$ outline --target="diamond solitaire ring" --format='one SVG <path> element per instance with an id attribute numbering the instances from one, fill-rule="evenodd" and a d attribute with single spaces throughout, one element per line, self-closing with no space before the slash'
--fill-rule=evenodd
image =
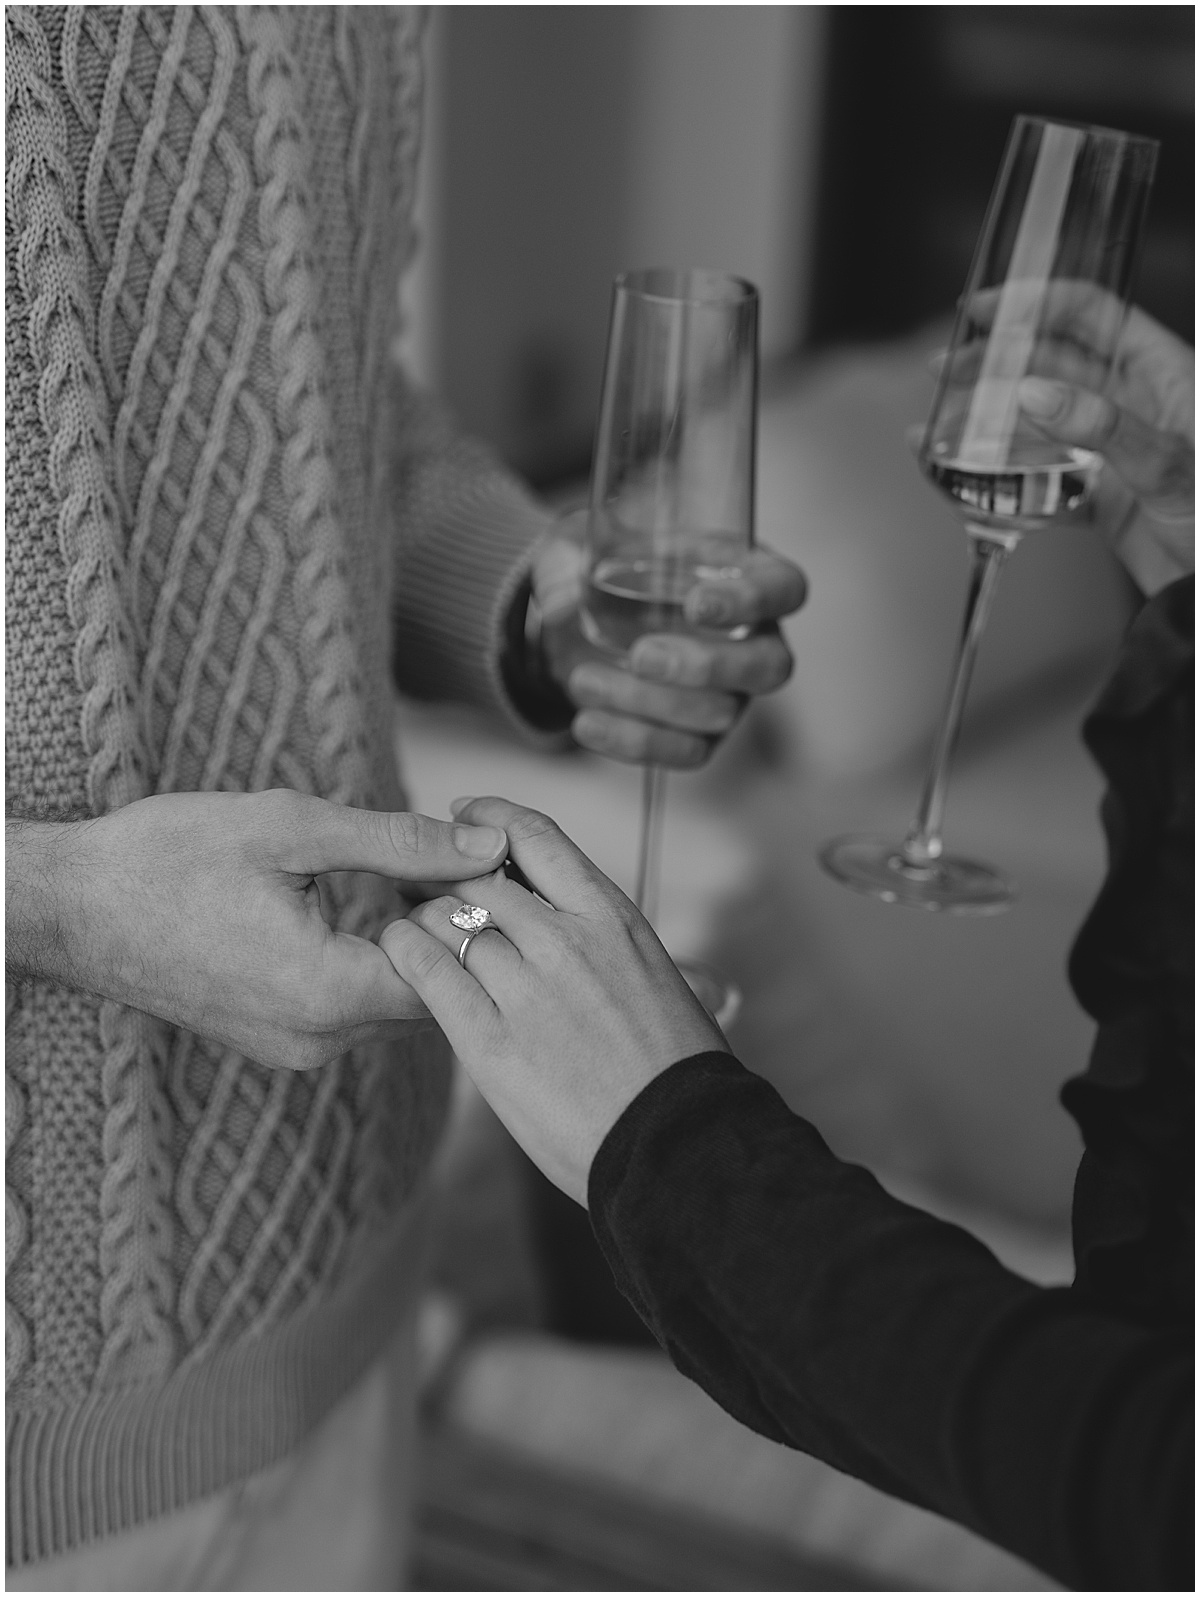
<path id="1" fill-rule="evenodd" d="M 465 903 L 449 915 L 450 924 L 466 933 L 457 952 L 458 961 L 464 969 L 466 952 L 472 940 L 482 932 L 488 929 L 499 929 L 495 924 L 489 911 L 482 907 Z"/>

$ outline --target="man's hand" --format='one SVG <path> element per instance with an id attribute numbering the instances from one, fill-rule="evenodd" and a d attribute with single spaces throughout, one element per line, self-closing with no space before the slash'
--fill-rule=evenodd
<path id="1" fill-rule="evenodd" d="M 578 614 L 587 570 L 583 540 L 586 512 L 562 518 L 535 558 L 532 575 L 534 594 L 543 616 L 543 650 L 551 671 L 577 710 L 571 729 L 576 741 L 595 752 L 626 761 L 687 768 L 703 764 L 740 715 L 750 697 L 779 688 L 791 673 L 792 659 L 775 623 L 801 606 L 807 593 L 804 575 L 791 563 L 761 547 L 749 551 L 738 576 L 701 582 L 687 595 L 684 614 L 697 633 L 648 635 L 638 640 L 626 664 L 592 647 L 581 631 Z M 727 635 L 747 628 L 742 639 Z"/>
<path id="2" fill-rule="evenodd" d="M 366 870 L 398 881 L 469 878 L 497 869 L 507 850 L 506 834 L 495 826 L 442 823 L 418 815 L 349 809 L 288 790 L 254 794 L 199 793 L 151 796 L 97 820 L 63 824 L 11 821 L 6 824 L 6 913 L 9 969 L 16 978 L 41 977 L 131 1005 L 274 1067 L 305 1069 L 325 1064 L 353 1045 L 429 1023 L 424 1006 L 374 943 L 329 927 L 322 917 L 317 874 Z"/>

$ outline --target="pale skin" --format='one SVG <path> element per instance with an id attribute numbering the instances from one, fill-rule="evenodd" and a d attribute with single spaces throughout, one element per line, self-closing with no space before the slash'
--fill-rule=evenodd
<path id="1" fill-rule="evenodd" d="M 391 1036 L 429 1020 L 423 1005 L 372 942 L 331 929 L 322 918 L 318 874 L 361 869 L 404 883 L 437 875 L 473 876 L 496 868 L 508 844 L 500 829 L 342 807 L 284 789 L 249 795 L 208 793 L 162 795 L 140 800 L 99 819 L 68 823 L 8 822 L 6 826 L 6 965 L 10 980 L 40 978 L 112 999 L 179 1025 L 272 1067 L 305 1069 L 328 1063 L 352 1045 Z"/>
<path id="2" fill-rule="evenodd" d="M 798 567 L 761 545 L 747 552 L 739 577 L 698 583 L 685 600 L 685 616 L 701 634 L 650 634 L 639 639 L 626 663 L 613 660 L 586 643 L 577 620 L 587 561 L 582 543 L 583 516 L 560 520 L 533 563 L 533 586 L 544 615 L 543 641 L 550 668 L 576 708 L 571 734 L 579 744 L 609 758 L 686 769 L 702 765 L 753 697 L 782 687 L 791 673 L 792 661 L 777 622 L 803 605 L 808 587 Z M 734 640 L 719 634 L 747 628 L 750 636 Z"/>
<path id="3" fill-rule="evenodd" d="M 400 883 L 458 880 L 496 869 L 509 846 L 501 831 L 454 826 L 417 815 L 354 810 L 283 790 L 259 794 L 170 794 L 146 798 L 100 819 L 66 822 L 6 821 L 6 973 L 11 981 L 45 979 L 121 1002 L 203 1035 L 274 1068 L 320 1067 L 353 1046 L 429 1025 L 428 1011 L 374 944 L 332 929 L 322 917 L 317 875 L 338 870 L 365 870 Z M 535 584 L 553 572 L 550 664 L 579 710 L 573 728 L 578 741 L 609 756 L 688 768 L 704 762 L 753 694 L 778 686 L 790 672 L 790 657 L 774 622 L 803 599 L 804 578 L 789 564 L 763 551 L 730 601 L 728 626 L 753 625 L 759 630 L 743 641 L 646 640 L 628 670 L 600 660 L 584 644 L 575 618 L 583 573 L 565 541 L 550 539 L 536 557 Z"/>
<path id="4" fill-rule="evenodd" d="M 728 1049 L 723 1037 L 690 992 L 651 929 L 627 898 L 546 817 L 497 798 L 460 799 L 451 808 L 458 819 L 505 828 L 513 858 L 544 903 L 504 876 L 487 876 L 418 906 L 383 932 L 379 943 L 401 976 L 422 996 L 479 1088 L 528 1155 L 566 1194 L 585 1204 L 591 1163 L 609 1131 L 637 1095 L 669 1065 L 705 1049 Z M 1139 312 L 1129 323 L 1116 380 L 1105 397 L 1059 377 L 1035 379 L 1045 387 L 1027 390 L 1030 414 L 1049 435 L 1096 450 L 1106 457 L 1105 489 L 1096 506 L 1096 521 L 1147 593 L 1192 570 L 1192 351 Z M 465 969 L 455 959 L 463 937 L 447 917 L 466 898 L 492 911 L 498 930 L 483 931 L 468 947 Z"/>
<path id="5" fill-rule="evenodd" d="M 1085 513 L 1101 529 L 1143 593 L 1149 595 L 1194 569 L 1194 350 L 1135 306 L 1127 312 L 1118 341 L 1112 372 L 1102 394 L 1094 385 L 1102 374 L 1088 344 L 1094 328 L 1114 319 L 1109 297 L 1094 289 L 1064 284 L 1047 322 L 1052 335 L 1040 339 L 1031 371 L 1018 388 L 1022 409 L 1038 429 L 1061 443 L 1097 451 L 1106 465 Z M 989 297 L 981 294 L 972 305 L 972 313 L 987 326 Z M 959 355 L 954 375 L 970 379 L 971 348 Z M 934 365 L 940 372 L 945 358 L 938 356 Z"/>
<path id="6" fill-rule="evenodd" d="M 583 1205 L 592 1159 L 617 1117 L 658 1073 L 687 1055 L 711 1049 L 729 1051 L 724 1037 L 690 990 L 644 917 L 548 817 L 496 797 L 457 800 L 451 808 L 459 819 L 502 827 L 508 835 L 511 856 L 537 894 L 497 872 L 417 906 L 382 932 L 380 946 L 404 980 L 422 997 L 466 1068 L 510 1132 L 551 1181 Z M 496 926 L 472 938 L 462 967 L 456 956 L 464 936 L 448 918 L 465 900 L 490 910 Z"/>
<path id="7" fill-rule="evenodd" d="M 372 865 L 362 853 L 333 865 L 327 847 L 281 866 L 252 810 L 226 811 L 213 830 L 214 846 L 203 869 L 190 854 L 176 808 L 193 800 L 237 800 L 237 795 L 168 795 L 136 805 L 136 839 L 111 816 L 97 822 L 7 826 L 6 896 L 9 966 L 16 977 L 46 977 L 136 1005 L 270 1063 L 303 1067 L 321 1064 L 348 1044 L 424 1021 L 425 1010 L 399 982 L 385 991 L 362 945 L 352 978 L 335 962 L 311 884 L 319 871 L 342 868 L 371 869 L 400 881 L 461 880 L 472 873 L 431 857 Z M 582 570 L 577 544 L 549 539 L 534 563 L 534 586 L 545 601 L 550 664 L 579 710 L 572 729 L 579 742 L 611 757 L 685 767 L 703 762 L 752 694 L 781 685 L 791 667 L 776 621 L 803 602 L 804 578 L 790 563 L 759 550 L 736 581 L 706 584 L 687 599 L 690 620 L 718 629 L 753 628 L 747 639 L 677 637 L 641 639 L 627 669 L 591 656 L 579 637 L 577 616 Z M 1064 376 L 1087 377 L 1086 358 L 1022 393 L 1029 414 L 1048 435 L 1100 451 L 1108 467 L 1097 501 L 1096 518 L 1144 591 L 1151 592 L 1193 566 L 1193 384 L 1191 350 L 1136 311 L 1126 325 L 1114 382 L 1104 398 Z M 307 906 L 298 968 L 314 980 L 293 981 L 258 968 L 282 930 L 298 930 L 297 905 Z M 156 862 L 143 890 L 114 895 L 112 872 L 96 874 L 97 838 L 80 836 L 78 827 L 101 828 L 99 855 L 135 873 Z M 246 930 L 246 959 L 225 958 L 229 923 Z M 122 905 L 160 905 L 173 931 L 165 944 L 156 917 Z M 212 862 L 220 851 L 245 863 L 226 877 Z M 315 828 L 329 844 L 339 825 L 324 811 Z M 210 871 L 214 892 L 197 894 L 199 879 Z M 125 951 L 114 961 L 109 944 Z"/>

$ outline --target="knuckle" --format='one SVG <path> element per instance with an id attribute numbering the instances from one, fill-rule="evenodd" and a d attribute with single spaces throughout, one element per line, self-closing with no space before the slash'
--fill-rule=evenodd
<path id="1" fill-rule="evenodd" d="M 685 688 L 706 688 L 713 685 L 719 674 L 720 649 L 697 639 L 682 639 L 682 646 L 676 659 L 673 680 L 678 686 Z"/>
<path id="2" fill-rule="evenodd" d="M 594 710 L 585 709 L 574 715 L 571 726 L 571 735 L 575 742 L 581 746 L 600 753 L 607 753 L 604 741 L 602 724 L 600 718 Z"/>
<path id="3" fill-rule="evenodd" d="M 613 738 L 622 757 L 640 763 L 644 763 L 654 758 L 660 745 L 670 747 L 680 736 L 663 729 L 658 729 L 641 721 L 630 720 L 621 725 L 618 737 Z"/>
<path id="4" fill-rule="evenodd" d="M 411 968 L 414 948 L 422 945 L 424 940 L 420 934 L 424 929 L 422 922 L 422 912 L 428 906 L 419 906 L 408 918 L 397 920 L 385 927 L 378 940 L 380 947 L 396 967 Z"/>
<path id="5" fill-rule="evenodd" d="M 558 835 L 560 830 L 555 822 L 544 813 L 533 810 L 522 810 L 505 826 L 510 839 L 524 843 L 533 842 Z"/>
<path id="6" fill-rule="evenodd" d="M 309 806 L 310 800 L 308 796 L 287 788 L 273 788 L 249 796 L 257 810 L 276 824 L 296 823 L 302 819 Z"/>
<path id="7" fill-rule="evenodd" d="M 404 811 L 380 812 L 387 842 L 398 853 L 403 854 L 419 852 L 425 830 L 421 818 L 410 812 Z"/>
<path id="8" fill-rule="evenodd" d="M 583 746 L 606 757 L 629 763 L 643 763 L 650 757 L 654 731 L 647 724 L 633 718 L 600 711 L 584 711 L 577 716 L 572 725 L 573 737 Z M 510 827 L 510 839 L 514 836 Z"/>
<path id="9" fill-rule="evenodd" d="M 593 707 L 603 704 L 609 695 L 609 688 L 607 679 L 602 669 L 589 662 L 575 668 L 568 679 L 568 692 L 578 707 Z"/>
<path id="10" fill-rule="evenodd" d="M 644 923 L 644 918 L 632 901 L 623 894 L 613 896 L 608 906 L 608 913 L 611 917 L 618 932 L 626 941 L 635 941 L 640 934 L 640 928 Z"/>
<path id="11" fill-rule="evenodd" d="M 546 938 L 538 952 L 538 963 L 543 970 L 553 977 L 569 971 L 578 960 L 582 947 L 578 928 L 571 922 L 561 926 L 556 925 L 554 936 Z"/>
<path id="12" fill-rule="evenodd" d="M 259 850 L 265 862 L 285 870 L 297 868 L 297 844 L 301 855 L 304 850 L 304 841 L 313 825 L 313 815 L 327 800 L 317 799 L 311 794 L 301 794 L 292 787 L 267 787 L 264 792 L 246 795 L 251 822 L 244 840 Z"/>
<path id="13" fill-rule="evenodd" d="M 648 745 L 644 757 L 680 769 L 693 769 L 705 764 L 714 746 L 714 739 L 676 732 L 665 734 L 656 739 L 652 733 L 647 738 Z"/>
<path id="14" fill-rule="evenodd" d="M 407 934 L 403 931 L 404 921 L 397 920 L 387 924 L 379 935 L 378 944 L 382 951 L 391 959 L 395 956 L 399 957 L 404 945 Z"/>
<path id="15" fill-rule="evenodd" d="M 332 1056 L 329 1046 L 325 1041 L 311 1037 L 303 1037 L 292 1051 L 289 1063 L 289 1068 L 302 1073 L 321 1068 Z"/>
<path id="16" fill-rule="evenodd" d="M 715 694 L 706 704 L 706 712 L 702 721 L 694 729 L 702 733 L 723 733 L 729 729 L 737 719 L 741 709 L 741 705 L 737 697 L 730 693 Z"/>
<path id="17" fill-rule="evenodd" d="M 292 845 L 309 818 L 312 801 L 309 796 L 288 788 L 276 788 L 246 795 L 246 801 L 256 834 L 261 833 L 261 843 L 275 855 L 282 856 L 290 851 Z"/>
<path id="18" fill-rule="evenodd" d="M 403 942 L 403 967 L 419 979 L 433 974 L 447 956 L 446 951 L 443 946 L 431 937 L 417 939 L 406 935 Z"/>
<path id="19" fill-rule="evenodd" d="M 430 931 L 439 920 L 444 920 L 452 910 L 458 906 L 459 901 L 446 898 L 425 901 L 411 906 L 405 919 L 388 924 L 380 938 L 380 945 L 387 951 L 404 947 L 411 936 L 410 926 L 414 926 L 423 931 Z"/>
<path id="20" fill-rule="evenodd" d="M 779 688 L 788 681 L 794 668 L 794 661 L 791 653 L 780 638 L 771 639 L 764 651 L 761 669 L 761 681 L 762 691 L 772 691 Z"/>

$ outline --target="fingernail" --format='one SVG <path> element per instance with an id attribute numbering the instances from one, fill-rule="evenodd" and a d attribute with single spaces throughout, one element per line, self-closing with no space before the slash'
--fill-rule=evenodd
<path id="1" fill-rule="evenodd" d="M 1021 408 L 1033 416 L 1049 419 L 1058 414 L 1063 407 L 1068 392 L 1062 384 L 1042 378 L 1026 377 L 1018 384 L 1018 396 Z"/>
<path id="2" fill-rule="evenodd" d="M 630 658 L 632 667 L 638 674 L 661 677 L 669 676 L 673 667 L 673 652 L 668 642 L 660 639 L 642 639 L 635 645 Z"/>
<path id="3" fill-rule="evenodd" d="M 729 619 L 734 611 L 726 596 L 710 591 L 703 591 L 689 599 L 686 607 L 694 621 L 703 624 L 714 624 L 723 622 Z"/>
<path id="4" fill-rule="evenodd" d="M 605 711 L 591 709 L 584 709 L 574 717 L 571 730 L 577 741 L 589 746 L 593 741 L 605 739 L 609 726 L 609 718 Z"/>
<path id="5" fill-rule="evenodd" d="M 457 797 L 451 800 L 449 807 L 451 815 L 456 818 L 467 806 L 475 802 L 474 796 Z"/>
<path id="6" fill-rule="evenodd" d="M 597 668 L 589 663 L 584 663 L 573 669 L 568 680 L 568 690 L 572 695 L 581 696 L 589 692 L 602 692 L 605 685 L 606 680 L 603 668 Z"/>
<path id="7" fill-rule="evenodd" d="M 453 833 L 454 844 L 457 851 L 471 858 L 478 859 L 493 857 L 505 849 L 507 842 L 506 834 L 498 828 L 488 826 L 482 827 L 464 826 L 455 826 Z"/>

